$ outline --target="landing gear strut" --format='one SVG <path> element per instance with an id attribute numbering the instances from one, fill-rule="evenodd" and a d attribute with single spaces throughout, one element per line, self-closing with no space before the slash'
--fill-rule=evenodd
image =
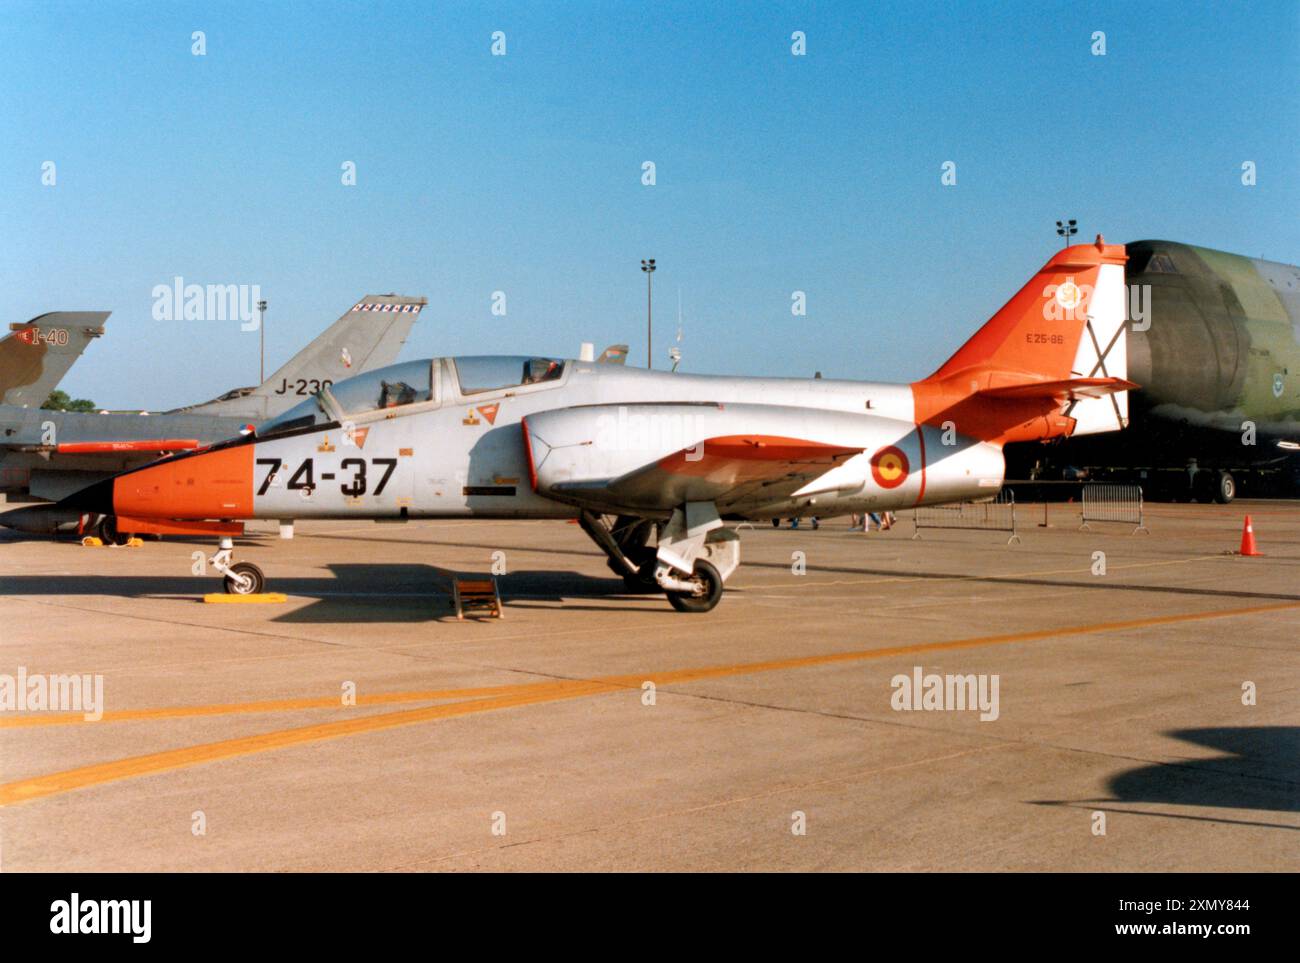
<path id="1" fill-rule="evenodd" d="M 628 592 L 655 592 L 659 590 L 654 580 L 655 550 L 647 544 L 654 529 L 654 521 L 633 516 L 618 516 L 611 525 L 607 518 L 584 510 L 579 517 L 579 525 L 606 554 L 608 567 L 623 579 Z"/>
<path id="2" fill-rule="evenodd" d="M 233 563 L 233 538 L 224 535 L 220 540 L 218 551 L 208 559 L 208 563 L 220 574 L 224 576 L 223 583 L 224 590 L 227 594 L 246 595 L 261 594 L 265 587 L 265 576 L 259 567 L 250 562 Z"/>
<path id="3" fill-rule="evenodd" d="M 724 527 L 713 502 L 689 502 L 674 510 L 669 521 L 659 531 L 654 578 L 676 610 L 691 613 L 709 612 L 716 606 L 722 595 L 723 584 L 739 565 L 739 538 L 735 532 Z"/>
<path id="4" fill-rule="evenodd" d="M 580 526 L 606 554 L 610 569 L 621 576 L 630 591 L 663 591 L 675 610 L 692 613 L 708 612 L 716 606 L 722 595 L 724 582 L 739 564 L 739 540 L 735 532 L 725 528 L 712 503 L 688 503 L 674 511 L 669 521 L 658 526 L 657 547 L 649 547 L 650 534 L 657 528 L 654 521 L 634 516 L 618 516 L 611 525 L 607 517 L 584 510 L 579 517 Z"/>

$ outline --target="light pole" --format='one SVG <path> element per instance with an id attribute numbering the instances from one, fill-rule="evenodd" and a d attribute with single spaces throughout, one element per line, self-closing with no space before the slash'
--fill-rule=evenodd
<path id="1" fill-rule="evenodd" d="M 265 340 L 264 336 L 265 330 L 264 320 L 267 303 L 266 299 L 257 301 L 257 308 L 259 312 L 259 328 L 260 350 L 259 373 L 259 385 L 265 381 L 264 368 L 264 346 Z"/>
<path id="2" fill-rule="evenodd" d="M 1077 223 L 1076 219 L 1070 219 L 1064 222 L 1060 220 L 1056 221 L 1056 233 L 1063 238 L 1063 248 L 1069 246 L 1071 237 L 1077 233 Z"/>
<path id="3" fill-rule="evenodd" d="M 647 369 L 652 368 L 652 349 L 651 345 L 652 333 L 652 276 L 656 268 L 655 258 L 641 260 L 641 270 L 647 274 Z"/>

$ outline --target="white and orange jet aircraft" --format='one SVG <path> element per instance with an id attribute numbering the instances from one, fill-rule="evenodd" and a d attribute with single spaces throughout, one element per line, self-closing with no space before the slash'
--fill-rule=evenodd
<path id="1" fill-rule="evenodd" d="M 1108 245 L 1101 239 L 1061 250 L 936 373 L 913 384 L 675 374 L 581 361 L 519 356 L 471 356 L 402 363 L 336 383 L 248 435 L 116 475 L 76 493 L 62 503 L 84 512 L 115 516 L 121 532 L 211 534 L 221 539 L 211 561 L 231 593 L 261 593 L 266 581 L 257 566 L 231 558 L 242 519 L 577 519 L 632 590 L 663 591 L 679 612 L 711 611 L 739 562 L 739 537 L 726 521 L 887 510 L 994 496 L 1003 482 L 1003 443 L 1121 429 L 1127 424 L 1127 374 L 1123 245 Z"/>

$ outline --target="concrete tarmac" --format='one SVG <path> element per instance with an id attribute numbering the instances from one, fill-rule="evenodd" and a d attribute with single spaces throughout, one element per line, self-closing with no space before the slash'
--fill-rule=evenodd
<path id="1" fill-rule="evenodd" d="M 934 530 L 915 541 L 907 512 L 891 532 L 864 534 L 835 519 L 818 530 L 744 526 L 741 565 L 714 613 L 677 614 L 660 595 L 630 595 L 576 525 L 546 522 L 311 522 L 285 542 L 266 524 L 237 543 L 236 557 L 258 563 L 285 604 L 204 605 L 219 579 L 191 572 L 205 541 L 148 541 L 140 548 L 110 548 L 0 534 L 0 686 L 62 675 L 102 676 L 103 718 L 30 707 L 0 710 L 0 868 L 7 870 L 1296 870 L 1300 854 L 1300 502 L 1148 506 L 1149 535 L 1115 522 L 1080 531 L 1074 506 L 1022 506 L 1020 545 L 995 532 Z M 503 564 L 504 619 L 457 621 L 450 615 L 449 575 L 487 572 Z M 1236 557 L 1245 513 L 1251 513 L 1263 558 Z"/>

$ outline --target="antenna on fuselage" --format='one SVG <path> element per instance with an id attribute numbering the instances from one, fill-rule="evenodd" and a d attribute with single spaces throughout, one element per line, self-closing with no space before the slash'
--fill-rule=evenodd
<path id="1" fill-rule="evenodd" d="M 671 371 L 675 372 L 682 358 L 682 353 L 680 347 L 683 335 L 682 318 L 682 298 L 681 289 L 679 286 L 678 293 L 678 321 L 676 339 L 676 344 L 670 348 L 669 356 L 672 361 L 672 366 Z"/>

